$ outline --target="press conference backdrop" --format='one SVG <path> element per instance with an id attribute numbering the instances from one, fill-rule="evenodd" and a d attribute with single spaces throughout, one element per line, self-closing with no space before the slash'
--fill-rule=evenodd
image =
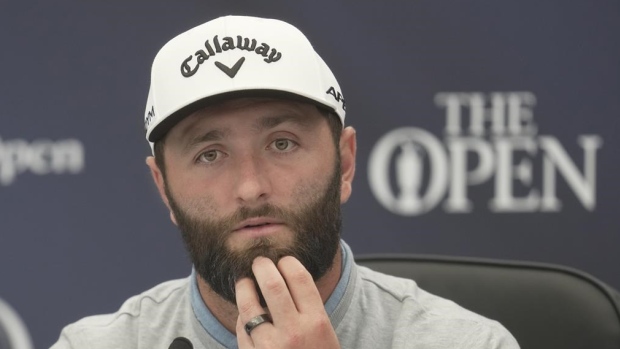
<path id="1" fill-rule="evenodd" d="M 487 1 L 477 0 L 455 1 L 197 1 L 7 1 L 0 4 L 0 296 L 18 312 L 31 333 L 36 348 L 51 346 L 63 326 L 86 315 L 115 311 L 125 299 L 164 280 L 188 276 L 191 268 L 178 234 L 156 192 L 143 160 L 150 153 L 142 131 L 150 65 L 157 50 L 171 37 L 209 19 L 226 14 L 246 14 L 285 19 L 305 32 L 339 79 L 347 108 L 347 123 L 358 129 L 358 164 L 352 199 L 345 205 L 343 237 L 357 254 L 375 252 L 409 252 L 541 261 L 562 264 L 584 270 L 620 289 L 620 222 L 618 218 L 620 93 L 620 1 Z"/>

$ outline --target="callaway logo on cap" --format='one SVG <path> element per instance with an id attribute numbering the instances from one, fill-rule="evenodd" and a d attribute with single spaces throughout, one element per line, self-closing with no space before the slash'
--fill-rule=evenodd
<path id="1" fill-rule="evenodd" d="M 179 35 L 170 41 L 159 51 L 152 65 L 150 89 L 145 114 L 146 139 L 151 143 L 160 139 L 180 120 L 194 111 L 212 102 L 232 96 L 278 96 L 303 100 L 317 104 L 334 111 L 344 125 L 345 111 L 345 101 L 335 77 L 304 35 L 298 29 L 287 23 L 277 20 L 237 16 L 226 16 L 210 21 Z"/>

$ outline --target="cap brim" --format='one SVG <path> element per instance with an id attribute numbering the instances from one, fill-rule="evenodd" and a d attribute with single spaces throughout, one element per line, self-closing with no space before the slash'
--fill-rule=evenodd
<path id="1" fill-rule="evenodd" d="M 148 141 L 154 143 L 160 140 L 178 123 L 186 117 L 197 111 L 206 107 L 212 105 L 228 100 L 238 98 L 265 98 L 284 99 L 291 100 L 313 104 L 323 109 L 328 110 L 337 114 L 333 107 L 322 103 L 313 99 L 289 92 L 277 90 L 259 89 L 253 89 L 251 90 L 244 90 L 227 92 L 206 97 L 190 104 L 174 112 L 159 123 L 149 134 Z"/>

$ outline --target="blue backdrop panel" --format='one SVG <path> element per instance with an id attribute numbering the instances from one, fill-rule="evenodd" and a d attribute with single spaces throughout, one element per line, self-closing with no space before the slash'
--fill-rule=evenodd
<path id="1" fill-rule="evenodd" d="M 404 252 L 475 256 L 552 262 L 580 268 L 620 289 L 619 225 L 615 205 L 620 197 L 618 147 L 620 104 L 620 1 L 462 1 L 456 2 L 368 1 L 133 1 L 122 3 L 64 0 L 52 2 L 10 1 L 0 4 L 0 291 L 0 297 L 17 310 L 30 330 L 37 349 L 52 345 L 63 326 L 89 314 L 115 311 L 125 299 L 164 280 L 187 276 L 191 269 L 178 234 L 156 192 L 144 161 L 150 150 L 144 139 L 142 118 L 149 84 L 150 64 L 158 49 L 171 37 L 209 19 L 226 14 L 245 14 L 285 19 L 305 32 L 338 78 L 347 102 L 347 123 L 357 128 L 359 153 L 353 196 L 345 206 L 343 236 L 356 252 Z"/>

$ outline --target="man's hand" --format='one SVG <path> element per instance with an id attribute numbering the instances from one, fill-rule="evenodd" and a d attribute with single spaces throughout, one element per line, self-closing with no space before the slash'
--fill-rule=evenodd
<path id="1" fill-rule="evenodd" d="M 261 307 L 258 294 L 253 281 L 248 278 L 240 279 L 236 285 L 236 298 L 239 314 L 236 327 L 237 340 L 240 349 L 254 348 L 275 349 L 293 348 L 298 349 L 309 348 L 314 349 L 319 348 L 323 349 L 340 348 L 335 332 L 325 311 L 323 303 L 312 277 L 299 261 L 293 257 L 282 257 L 276 266 L 270 259 L 259 257 L 254 260 L 252 269 L 264 297 L 273 322 L 260 324 L 251 331 L 251 335 L 247 334 L 244 328 L 245 324 L 257 316 L 267 312 Z"/>

